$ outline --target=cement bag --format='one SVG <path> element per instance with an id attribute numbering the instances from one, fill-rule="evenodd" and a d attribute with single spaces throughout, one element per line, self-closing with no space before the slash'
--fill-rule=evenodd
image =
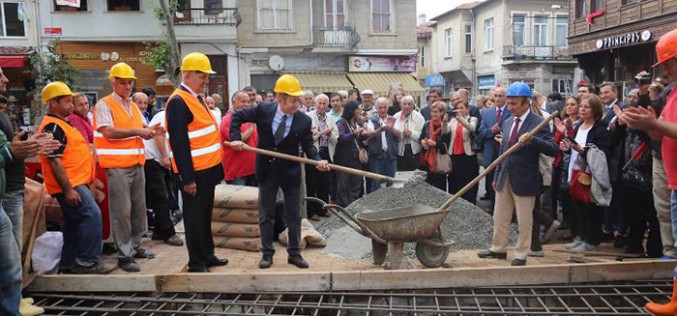
<path id="1" fill-rule="evenodd" d="M 38 275 L 47 274 L 56 274 L 59 266 L 62 248 L 63 246 L 63 237 L 61 232 L 54 232 L 48 231 L 38 237 L 35 241 L 32 256 L 32 265 L 33 269 Z"/>
<path id="2" fill-rule="evenodd" d="M 212 236 L 233 237 L 260 237 L 260 229 L 258 224 L 242 224 L 232 223 L 212 222 L 211 225 Z"/>
<path id="3" fill-rule="evenodd" d="M 216 186 L 215 193 L 214 208 L 235 208 L 258 209 L 258 188 L 254 187 L 233 185 L 221 184 Z"/>
<path id="4" fill-rule="evenodd" d="M 258 252 L 261 247 L 261 242 L 259 238 L 248 238 L 228 237 L 224 237 L 216 236 L 212 238 L 216 247 L 234 249 Z"/>
<path id="5" fill-rule="evenodd" d="M 308 220 L 304 218 L 301 224 L 301 235 L 300 248 L 305 249 L 307 245 L 318 247 L 325 247 L 327 244 L 326 239 L 320 233 L 316 231 L 314 227 Z M 279 236 L 279 240 L 283 245 L 287 245 L 288 241 L 288 229 L 285 229 Z"/>
<path id="6" fill-rule="evenodd" d="M 214 208 L 212 215 L 212 221 L 220 222 L 239 223 L 258 224 L 259 220 L 259 215 L 257 209 L 244 209 L 222 208 Z"/>

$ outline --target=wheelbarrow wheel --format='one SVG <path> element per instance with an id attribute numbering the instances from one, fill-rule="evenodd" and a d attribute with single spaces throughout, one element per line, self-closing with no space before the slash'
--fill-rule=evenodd
<path id="1" fill-rule="evenodd" d="M 445 262 L 448 257 L 449 251 L 448 247 L 442 247 L 429 245 L 419 241 L 416 245 L 416 254 L 418 259 L 425 267 L 430 268 L 436 268 L 441 266 Z M 436 234 L 428 239 L 434 241 L 441 243 L 445 243 L 438 230 Z"/>

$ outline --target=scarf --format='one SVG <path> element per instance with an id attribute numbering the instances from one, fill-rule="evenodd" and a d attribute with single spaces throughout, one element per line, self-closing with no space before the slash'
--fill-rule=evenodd
<path id="1" fill-rule="evenodd" d="M 431 147 L 427 149 L 427 150 L 424 156 L 424 163 L 428 166 L 429 170 L 435 170 L 437 163 L 436 147 Z M 442 125 L 440 121 L 436 121 L 430 120 L 429 123 L 429 136 L 423 140 L 431 140 L 436 141 L 437 137 L 442 131 Z"/>

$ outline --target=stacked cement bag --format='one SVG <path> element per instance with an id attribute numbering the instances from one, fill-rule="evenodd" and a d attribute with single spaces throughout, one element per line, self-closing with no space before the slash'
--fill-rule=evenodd
<path id="1" fill-rule="evenodd" d="M 258 223 L 259 219 L 258 212 L 258 189 L 254 187 L 227 185 L 222 184 L 215 187 L 215 196 L 211 228 L 215 246 L 218 247 L 254 251 L 259 251 L 261 245 L 260 240 L 260 232 Z"/>

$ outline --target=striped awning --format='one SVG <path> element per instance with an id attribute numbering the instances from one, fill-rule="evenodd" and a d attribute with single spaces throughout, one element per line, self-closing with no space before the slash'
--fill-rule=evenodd
<path id="1" fill-rule="evenodd" d="M 389 89 L 393 84 L 396 85 L 402 84 L 406 94 L 421 98 L 419 101 L 424 98 L 425 91 L 414 77 L 407 73 L 348 73 L 347 76 L 357 89 L 361 91 L 367 89 L 372 90 L 377 95 L 387 97 Z"/>
<path id="2" fill-rule="evenodd" d="M 324 93 L 334 93 L 340 90 L 349 90 L 353 88 L 353 86 L 347 78 L 345 73 L 329 72 L 291 72 L 290 75 L 292 75 L 298 79 L 303 90 L 312 90 L 315 94 Z"/>

